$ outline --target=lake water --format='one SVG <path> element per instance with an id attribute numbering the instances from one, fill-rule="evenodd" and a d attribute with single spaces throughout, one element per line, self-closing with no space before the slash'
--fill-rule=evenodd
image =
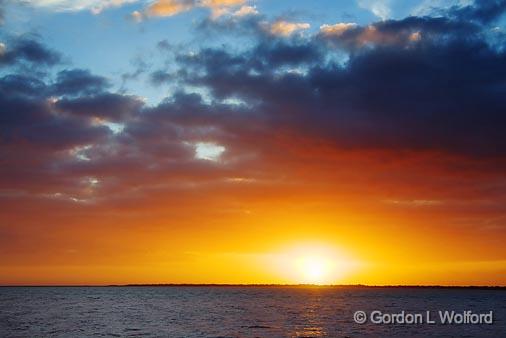
<path id="1" fill-rule="evenodd" d="M 388 288 L 234 287 L 0 287 L 0 337 L 369 337 L 506 337 L 506 290 L 450 289 Z M 399 324 L 371 323 L 370 317 L 365 324 L 357 324 L 354 320 L 354 312 L 363 310 L 369 318 L 374 310 L 383 314 L 414 313 L 430 314 L 437 323 Z M 444 325 L 438 322 L 438 312 L 446 310 L 460 312 L 468 310 L 476 314 L 493 312 L 493 324 L 462 324 Z"/>

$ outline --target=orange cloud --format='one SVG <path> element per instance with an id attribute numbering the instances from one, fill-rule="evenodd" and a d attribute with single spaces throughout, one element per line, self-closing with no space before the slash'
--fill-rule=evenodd
<path id="1" fill-rule="evenodd" d="M 354 48 L 359 48 L 368 45 L 396 45 L 407 46 L 422 40 L 422 33 L 414 27 L 395 29 L 386 29 L 384 24 L 374 24 L 366 26 L 359 26 L 354 23 L 337 23 L 332 25 L 325 24 L 320 27 L 320 35 L 329 41 L 346 46 Z"/>
<path id="2" fill-rule="evenodd" d="M 269 28 L 269 32 L 273 35 L 278 36 L 287 37 L 298 31 L 310 29 L 310 24 L 306 23 L 295 23 L 282 20 L 280 20 L 271 24 Z"/>
<path id="3" fill-rule="evenodd" d="M 207 8 L 212 10 L 214 15 L 221 13 L 228 8 L 243 5 L 246 0 L 201 0 L 197 1 L 193 0 L 158 0 L 147 8 L 147 14 L 150 16 L 160 16 L 164 17 L 176 15 L 195 8 Z"/>
<path id="4" fill-rule="evenodd" d="M 320 32 L 325 35 L 339 36 L 343 34 L 345 32 L 356 27 L 358 25 L 354 23 L 337 23 L 333 25 L 331 25 L 325 24 L 320 27 Z"/>
<path id="5" fill-rule="evenodd" d="M 191 1 L 169 0 L 159 0 L 154 3 L 148 8 L 147 13 L 152 16 L 172 16 L 191 9 L 194 7 L 194 3 Z"/>

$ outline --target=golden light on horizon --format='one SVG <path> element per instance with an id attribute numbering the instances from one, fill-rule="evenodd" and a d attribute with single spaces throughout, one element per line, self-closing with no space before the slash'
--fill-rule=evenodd
<path id="1" fill-rule="evenodd" d="M 312 284 L 316 285 L 339 284 L 344 282 L 346 277 L 356 269 L 358 262 L 347 254 L 335 247 L 327 244 L 317 243 L 302 244 L 273 255 L 274 267 L 281 279 L 291 284 Z"/>
<path id="2" fill-rule="evenodd" d="M 300 257 L 297 261 L 298 268 L 301 275 L 301 279 L 303 283 L 314 284 L 324 284 L 325 280 L 328 276 L 330 268 L 330 265 L 327 259 L 323 257 L 313 256 L 309 256 L 305 257 Z"/>

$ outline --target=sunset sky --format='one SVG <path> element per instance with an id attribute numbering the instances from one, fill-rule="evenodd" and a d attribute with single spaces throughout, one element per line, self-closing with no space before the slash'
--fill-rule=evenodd
<path id="1" fill-rule="evenodd" d="M 506 15 L 506 1 L 304 0 L 0 0 L 0 284 L 255 283 L 506 285 Z"/>

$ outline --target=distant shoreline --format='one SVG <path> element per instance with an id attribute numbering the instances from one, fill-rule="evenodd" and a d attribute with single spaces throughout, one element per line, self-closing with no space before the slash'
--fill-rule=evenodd
<path id="1" fill-rule="evenodd" d="M 193 287 L 197 288 L 210 287 L 231 288 L 236 287 L 253 288 L 257 287 L 270 288 L 325 288 L 348 289 L 460 289 L 483 290 L 506 290 L 506 286 L 455 286 L 433 285 L 348 285 L 325 285 L 303 284 L 120 284 L 116 285 L 113 284 L 109 285 L 0 285 L 0 288 L 6 288 L 29 287 L 39 288 L 50 287 L 83 288 L 87 287 L 92 288 L 100 287 L 105 288 L 117 287 L 121 288 L 126 287 L 165 287 L 170 288 L 185 287 L 189 288 Z"/>

